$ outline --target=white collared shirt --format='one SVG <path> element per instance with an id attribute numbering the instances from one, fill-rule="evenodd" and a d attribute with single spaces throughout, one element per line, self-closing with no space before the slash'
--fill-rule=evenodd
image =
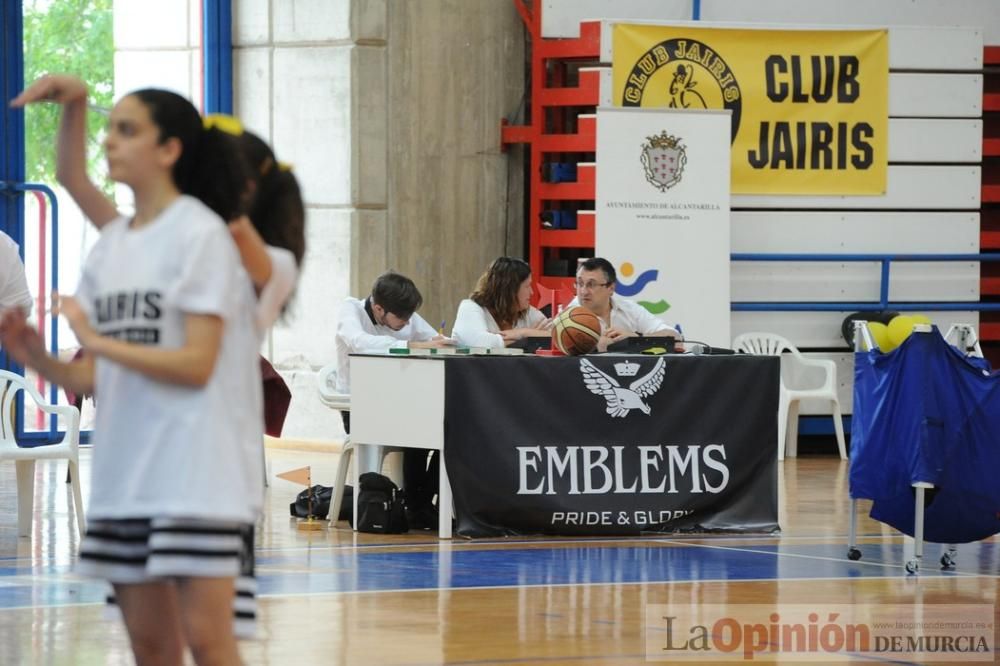
<path id="1" fill-rule="evenodd" d="M 505 346 L 504 338 L 500 333 L 500 327 L 487 309 L 479 305 L 469 298 L 460 302 L 456 317 L 452 335 L 458 344 L 471 347 L 500 348 Z M 512 328 L 539 328 L 546 319 L 543 313 L 533 307 L 529 307 L 527 311 L 515 322 Z"/>
<path id="2" fill-rule="evenodd" d="M 427 341 L 439 334 L 417 313 L 413 314 L 406 326 L 397 331 L 386 326 L 374 323 L 366 310 L 365 305 L 367 299 L 363 300 L 349 297 L 344 301 L 338 313 L 335 341 L 338 368 L 336 390 L 341 393 L 350 393 L 350 373 L 349 357 L 350 353 L 373 352 L 385 352 L 394 348 L 407 348 L 410 341 Z"/>
<path id="3" fill-rule="evenodd" d="M 641 335 L 649 335 L 672 332 L 679 339 L 680 335 L 675 328 L 668 325 L 636 302 L 612 295 L 610 299 L 610 326 L 603 318 L 598 317 L 602 330 L 602 335 L 612 328 Z M 574 298 L 567 307 L 572 307 L 580 305 L 578 298 Z"/>

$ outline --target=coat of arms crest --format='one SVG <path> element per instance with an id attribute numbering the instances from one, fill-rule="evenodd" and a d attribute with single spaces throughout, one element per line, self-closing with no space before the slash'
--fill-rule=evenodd
<path id="1" fill-rule="evenodd" d="M 679 137 L 674 137 L 664 131 L 658 135 L 650 136 L 642 146 L 641 160 L 647 181 L 662 192 L 677 184 L 681 179 L 686 160 L 685 148 Z"/>

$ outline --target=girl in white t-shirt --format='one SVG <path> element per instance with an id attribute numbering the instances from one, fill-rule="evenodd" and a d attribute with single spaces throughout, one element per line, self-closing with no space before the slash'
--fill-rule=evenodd
<path id="1" fill-rule="evenodd" d="M 493 261 L 478 281 L 473 293 L 459 304 L 452 335 L 458 344 L 476 347 L 499 348 L 528 336 L 548 336 L 551 323 L 540 311 L 530 305 L 533 290 L 530 266 L 523 260 L 510 257 L 500 257 Z"/>
<path id="2" fill-rule="evenodd" d="M 165 90 L 145 89 L 126 96 L 111 111 L 105 147 L 110 176 L 133 189 L 136 215 L 120 218 L 96 187 L 74 182 L 73 195 L 93 221 L 102 223 L 103 233 L 85 263 L 76 299 L 64 299 L 60 306 L 87 352 L 82 362 L 66 364 L 45 353 L 44 343 L 18 312 L 6 312 L 0 325 L 0 338 L 9 354 L 54 382 L 79 393 L 98 392 L 88 531 L 81 547 L 79 571 L 112 581 L 138 663 L 157 659 L 179 664 L 188 646 L 198 663 L 238 663 L 233 626 L 234 580 L 239 571 L 246 538 L 257 515 L 263 473 L 260 454 L 251 455 L 239 419 L 260 415 L 253 408 L 239 409 L 231 391 L 251 373 L 247 350 L 258 337 L 252 324 L 255 302 L 232 239 L 222 221 L 238 218 L 248 180 L 231 138 L 216 129 L 206 130 L 198 113 L 186 99 Z M 82 123 L 87 105 L 78 80 L 58 76 L 42 78 L 13 101 L 14 106 L 47 99 L 65 104 L 60 145 L 60 169 L 83 157 L 83 142 L 65 141 L 67 124 Z"/>
<path id="3" fill-rule="evenodd" d="M 257 136 L 245 131 L 238 119 L 224 114 L 204 118 L 204 126 L 218 129 L 232 136 L 247 167 L 245 189 L 246 213 L 229 222 L 229 229 L 240 255 L 246 286 L 241 287 L 244 298 L 248 294 L 255 308 L 251 313 L 244 309 L 233 327 L 235 340 L 231 343 L 245 359 L 238 372 L 227 375 L 227 390 L 239 415 L 233 418 L 243 430 L 239 436 L 249 449 L 248 455 L 263 458 L 263 401 L 259 351 L 265 332 L 282 313 L 294 289 L 305 248 L 305 213 L 300 187 L 290 167 L 278 161 L 271 148 Z M 113 204 L 97 191 L 87 176 L 84 163 L 72 148 L 86 143 L 82 115 L 75 108 L 86 101 L 86 87 L 73 77 L 47 77 L 49 98 L 64 104 L 59 157 L 58 179 L 99 229 L 110 223 L 116 213 Z M 254 576 L 254 534 L 252 528 L 242 530 L 243 545 L 234 601 L 234 624 L 237 637 L 254 637 L 256 633 L 256 580 Z M 263 490 L 262 486 L 247 498 L 248 505 L 261 509 Z M 108 595 L 109 608 L 115 608 L 115 597 Z"/>

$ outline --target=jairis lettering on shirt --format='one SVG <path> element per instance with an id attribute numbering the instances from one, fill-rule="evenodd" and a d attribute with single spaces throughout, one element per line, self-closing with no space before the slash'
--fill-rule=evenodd
<path id="1" fill-rule="evenodd" d="M 117 322 L 135 320 L 159 320 L 162 314 L 162 293 L 158 291 L 141 291 L 137 290 L 116 292 L 99 296 L 94 302 L 96 317 L 99 326 Z"/>

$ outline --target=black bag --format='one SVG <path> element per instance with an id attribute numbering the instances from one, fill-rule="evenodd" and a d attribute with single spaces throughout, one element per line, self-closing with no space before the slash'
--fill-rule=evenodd
<path id="1" fill-rule="evenodd" d="M 317 484 L 299 493 L 296 497 L 295 501 L 290 504 L 290 513 L 291 517 L 307 518 L 309 511 L 309 495 L 312 494 L 312 513 L 314 517 L 323 519 L 327 517 L 332 503 L 332 496 L 333 488 Z M 345 484 L 344 495 L 338 520 L 346 520 L 352 524 L 353 514 L 353 487 Z"/>
<path id="2" fill-rule="evenodd" d="M 361 474 L 359 481 L 358 510 L 357 531 L 364 532 L 386 534 L 400 534 L 408 531 L 404 493 L 386 476 L 373 472 Z"/>

